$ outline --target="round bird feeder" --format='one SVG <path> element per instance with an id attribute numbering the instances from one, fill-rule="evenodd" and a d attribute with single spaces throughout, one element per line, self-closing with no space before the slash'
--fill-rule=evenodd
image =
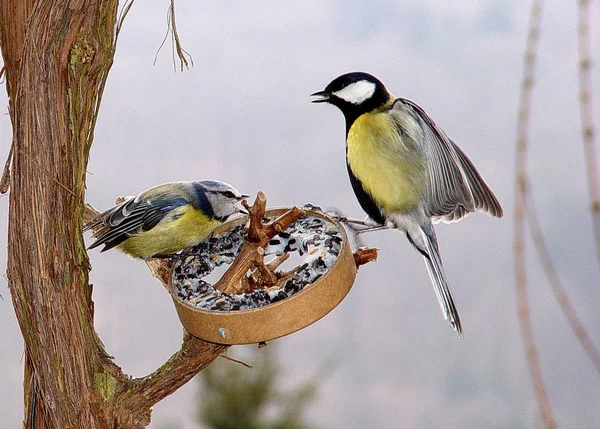
<path id="1" fill-rule="evenodd" d="M 376 258 L 376 249 L 361 249 L 354 255 L 344 228 L 337 220 L 316 208 L 272 209 L 265 211 L 266 197 L 260 192 L 253 207 L 249 207 L 250 226 L 247 216 L 235 218 L 218 227 L 211 237 L 184 254 L 172 267 L 168 288 L 183 327 L 193 335 L 204 340 L 226 345 L 260 343 L 290 334 L 310 325 L 323 317 L 340 303 L 352 287 L 358 266 Z M 229 268 L 214 286 L 203 280 L 216 267 L 230 264 Z M 282 271 L 276 269 L 295 251 L 302 260 L 293 269 Z M 272 257 L 267 263 L 264 257 Z"/>

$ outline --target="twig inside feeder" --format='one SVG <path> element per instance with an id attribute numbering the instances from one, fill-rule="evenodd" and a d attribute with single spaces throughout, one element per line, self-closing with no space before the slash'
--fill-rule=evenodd
<path id="1" fill-rule="evenodd" d="M 289 259 L 290 255 L 289 253 L 283 253 L 283 254 L 274 258 L 268 263 L 266 265 L 269 269 L 270 270 L 274 272 L 278 267 L 288 259 Z"/>
<path id="2" fill-rule="evenodd" d="M 253 205 L 244 204 L 249 213 L 250 222 L 247 235 L 242 248 L 238 256 L 220 280 L 214 285 L 215 289 L 227 293 L 244 293 L 249 286 L 258 287 L 271 287 L 277 282 L 277 278 L 264 262 L 264 250 L 272 238 L 305 214 L 304 210 L 294 207 L 272 221 L 265 224 L 263 220 L 265 214 L 267 198 L 265 194 L 259 191 Z M 256 267 L 262 277 L 256 281 L 242 281 L 252 267 Z"/>

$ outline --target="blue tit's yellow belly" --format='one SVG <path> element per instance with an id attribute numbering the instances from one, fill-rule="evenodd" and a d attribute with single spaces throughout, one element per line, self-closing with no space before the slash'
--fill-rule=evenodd
<path id="1" fill-rule="evenodd" d="M 406 213 L 419 205 L 424 191 L 427 177 L 425 159 L 416 149 L 415 142 L 405 135 L 400 134 L 394 121 L 384 110 L 364 114 L 357 118 L 348 131 L 347 140 L 347 162 L 352 172 L 361 183 L 364 189 L 384 214 L 399 213 Z"/>
<path id="2" fill-rule="evenodd" d="M 176 209 L 170 212 L 153 228 L 148 231 L 142 231 L 130 237 L 117 247 L 124 252 L 134 257 L 149 258 L 157 254 L 167 254 L 174 253 L 186 247 L 191 246 L 203 240 L 210 235 L 221 222 L 215 219 L 210 218 L 191 206 L 187 205 Z"/>

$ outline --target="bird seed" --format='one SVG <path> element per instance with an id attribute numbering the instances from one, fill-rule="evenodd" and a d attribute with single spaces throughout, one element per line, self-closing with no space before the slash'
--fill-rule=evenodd
<path id="1" fill-rule="evenodd" d="M 342 247 L 342 232 L 332 223 L 316 217 L 302 217 L 270 240 L 265 252 L 265 256 L 279 257 L 285 253 L 295 254 L 303 261 L 290 272 L 294 273 L 279 288 L 259 289 L 240 294 L 230 294 L 214 289 L 213 285 L 203 279 L 212 273 L 214 269 L 225 264 L 230 265 L 241 250 L 246 229 L 241 225 L 222 235 L 211 237 L 186 252 L 187 257 L 178 260 L 173 270 L 172 283 L 177 296 L 181 300 L 199 309 L 211 311 L 224 311 L 249 310 L 274 303 L 289 297 L 315 282 L 335 264 Z M 269 262 L 266 257 L 265 263 Z"/>

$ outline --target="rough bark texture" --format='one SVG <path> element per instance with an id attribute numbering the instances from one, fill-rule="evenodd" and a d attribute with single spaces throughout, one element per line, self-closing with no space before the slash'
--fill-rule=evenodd
<path id="1" fill-rule="evenodd" d="M 0 38 L 13 132 L 13 155 L 10 182 L 8 258 L 7 273 L 12 300 L 25 343 L 25 426 L 29 428 L 34 413 L 36 428 L 86 428 L 143 427 L 149 423 L 151 406 L 181 386 L 224 351 L 225 347 L 208 344 L 191 337 L 185 337 L 182 349 L 151 376 L 136 380 L 124 375 L 107 354 L 93 328 L 92 288 L 88 283 L 89 264 L 82 237 L 82 221 L 84 210 L 85 175 L 97 109 L 106 77 L 113 60 L 118 0 L 0 0 Z M 30 412 L 35 400 L 35 413 Z"/>

